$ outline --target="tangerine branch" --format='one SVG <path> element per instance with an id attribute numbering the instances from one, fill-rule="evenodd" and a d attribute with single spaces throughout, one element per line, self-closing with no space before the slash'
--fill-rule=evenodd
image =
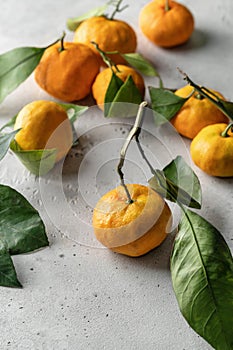
<path id="1" fill-rule="evenodd" d="M 130 131 L 122 148 L 120 152 L 120 159 L 117 167 L 117 171 L 120 177 L 121 183 L 121 184 L 124 188 L 128 199 L 128 204 L 133 203 L 133 201 L 131 197 L 127 187 L 124 181 L 124 174 L 122 170 L 124 163 L 127 150 L 133 138 L 138 136 L 140 134 L 142 122 L 143 122 L 144 114 L 144 107 L 148 106 L 147 105 L 147 101 L 143 101 L 139 106 L 135 122 L 133 127 Z"/>

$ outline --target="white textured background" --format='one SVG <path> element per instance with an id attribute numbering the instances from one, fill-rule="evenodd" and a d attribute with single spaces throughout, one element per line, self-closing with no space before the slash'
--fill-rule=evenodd
<path id="1" fill-rule="evenodd" d="M 82 141 L 78 149 L 72 151 L 66 161 L 62 187 L 65 197 L 61 194 L 59 166 L 52 174 L 41 180 L 28 173 L 12 154 L 8 154 L 0 164 L 0 183 L 8 184 L 22 192 L 39 211 L 45 222 L 51 246 L 32 254 L 15 256 L 14 261 L 19 279 L 25 288 L 21 290 L 0 287 L 0 349 L 29 350 L 123 350 L 207 350 L 212 348 L 189 327 L 179 312 L 172 288 L 169 267 L 169 255 L 172 243 L 171 235 L 162 246 L 145 256 L 137 259 L 133 259 L 118 255 L 103 249 L 95 242 L 90 224 L 91 207 L 102 192 L 114 186 L 118 181 L 114 170 L 115 162 L 122 139 L 128 129 L 128 121 L 114 120 L 112 126 L 94 109 L 90 116 L 80 118 L 76 126 Z M 228 98 L 233 100 L 232 83 L 233 79 L 232 64 L 233 2 L 229 0 L 203 1 L 180 1 L 189 7 L 195 18 L 196 27 L 191 40 L 182 47 L 166 50 L 153 46 L 140 32 L 137 21 L 140 8 L 148 2 L 128 0 L 129 8 L 119 15 L 134 27 L 138 35 L 138 50 L 155 64 L 167 87 L 174 88 L 182 86 L 183 81 L 176 69 L 177 65 L 197 82 L 220 91 Z M 18 46 L 45 46 L 61 35 L 67 18 L 78 15 L 104 3 L 104 1 L 42 0 L 2 0 L 0 15 L 0 53 Z M 232 179 L 211 178 L 193 166 L 200 179 L 203 190 L 203 208 L 200 213 L 221 231 L 233 251 L 232 221 L 233 201 Z M 33 100 L 50 97 L 40 90 L 31 77 L 24 83 L 0 105 L 0 124 L 17 113 L 27 103 Z M 189 141 L 182 139 L 169 128 L 167 138 L 160 142 L 161 150 L 155 157 L 155 164 L 165 165 L 172 157 L 179 153 L 183 154 L 188 162 L 192 165 L 189 155 Z M 129 154 L 129 169 L 127 177 L 130 181 L 145 182 L 148 175 L 132 150 Z M 149 122 L 143 135 L 143 143 L 151 155 L 155 154 L 153 147 L 155 132 Z M 147 85 L 157 85 L 157 79 L 146 79 Z M 100 165 L 93 163 L 101 154 Z M 72 40 L 72 33 L 67 32 L 67 39 Z M 174 210 L 176 221 L 180 212 Z M 114 147 L 105 147 L 111 141 Z M 66 209 L 72 217 L 66 216 Z"/>

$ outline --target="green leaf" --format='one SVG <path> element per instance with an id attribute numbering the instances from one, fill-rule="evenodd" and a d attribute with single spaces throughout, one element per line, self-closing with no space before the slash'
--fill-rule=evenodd
<path id="1" fill-rule="evenodd" d="M 107 117 L 108 117 L 111 104 L 113 102 L 116 95 L 120 88 L 124 83 L 116 74 L 112 72 L 112 75 L 111 80 L 108 87 L 105 95 L 104 106 L 104 116 Z"/>
<path id="2" fill-rule="evenodd" d="M 79 116 L 85 112 L 88 108 L 88 106 L 83 106 L 72 104 L 68 104 L 58 103 L 67 113 L 69 119 L 72 125 L 75 121 L 76 121 Z"/>
<path id="3" fill-rule="evenodd" d="M 195 213 L 188 210 L 183 216 L 179 226 L 179 231 L 175 239 L 174 245 L 171 257 L 171 272 L 173 287 L 181 312 L 191 327 L 217 350 L 229 350 L 233 349 L 233 330 L 232 326 L 233 304 L 233 262 L 231 253 L 223 237 L 217 229 L 204 219 Z"/>
<path id="4" fill-rule="evenodd" d="M 97 16 L 103 16 L 108 6 L 108 2 L 107 4 L 97 7 L 80 16 L 76 17 L 73 17 L 68 19 L 66 24 L 67 28 L 71 31 L 75 31 L 83 21 L 89 18 Z"/>
<path id="5" fill-rule="evenodd" d="M 68 117 L 70 121 L 72 130 L 73 138 L 73 146 L 77 145 L 77 139 L 78 137 L 75 129 L 74 124 L 78 117 L 85 112 L 88 108 L 88 106 L 82 106 L 71 104 L 65 104 L 59 103 L 59 105 L 63 107 L 67 113 Z"/>
<path id="6" fill-rule="evenodd" d="M 11 143 L 10 148 L 20 160 L 27 169 L 32 173 L 39 176 L 42 176 L 49 172 L 54 166 L 55 164 L 57 150 L 55 149 L 33 150 L 22 150 L 15 140 L 14 139 Z"/>
<path id="7" fill-rule="evenodd" d="M 5 98 L 9 94 L 19 86 L 34 70 L 38 64 L 46 48 L 28 47 L 19 47 L 21 48 L 16 48 L 1 55 L 0 56 L 0 104 Z"/>
<path id="8" fill-rule="evenodd" d="M 157 192 L 163 197 L 173 202 L 180 203 L 186 206 L 194 208 L 199 209 L 201 208 L 202 196 L 200 183 L 198 178 L 191 168 L 187 164 L 181 156 L 177 156 L 176 158 L 163 169 L 163 171 L 155 170 L 155 174 L 149 181 L 149 185 Z"/>
<path id="9" fill-rule="evenodd" d="M 233 119 L 233 103 L 229 101 L 224 101 L 226 100 L 219 99 L 219 100 L 223 106 L 226 111 L 227 111 L 228 116 L 232 121 Z"/>
<path id="10" fill-rule="evenodd" d="M 9 148 L 12 141 L 19 130 L 15 130 L 9 133 L 0 134 L 0 160 L 2 160 L 6 154 Z"/>
<path id="11" fill-rule="evenodd" d="M 195 208 L 200 208 L 202 200 L 202 193 L 199 179 L 194 172 L 188 165 L 181 156 L 177 156 L 174 160 L 166 166 L 163 170 L 166 177 L 168 179 L 179 188 L 186 192 L 189 195 L 191 202 L 189 206 Z M 188 203 L 181 202 L 186 205 Z M 178 192 L 178 199 L 180 199 Z"/>
<path id="12" fill-rule="evenodd" d="M 0 128 L 0 132 L 6 128 L 9 127 L 13 127 L 14 125 L 18 114 L 17 114 L 13 117 L 5 124 Z"/>
<path id="13" fill-rule="evenodd" d="M 8 186 L 0 185 L 0 240 L 6 244 L 10 254 L 15 254 L 26 253 L 49 245 L 46 234 L 44 225 L 38 213 L 22 195 L 15 190 Z"/>
<path id="14" fill-rule="evenodd" d="M 151 100 L 151 105 L 154 112 L 154 117 L 155 123 L 156 125 L 160 125 L 170 120 L 181 108 L 188 99 L 190 97 L 186 98 L 183 98 L 176 95 L 172 92 L 172 91 L 160 88 L 149 87 L 149 91 Z"/>
<path id="15" fill-rule="evenodd" d="M 154 76 L 159 77 L 159 75 L 157 71 L 151 63 L 140 54 L 138 53 L 129 53 L 125 54 L 121 54 L 121 55 L 131 66 L 139 71 L 143 74 L 149 76 Z"/>
<path id="16" fill-rule="evenodd" d="M 20 283 L 17 278 L 16 272 L 11 257 L 5 244 L 0 240 L 0 284 L 1 286 L 10 287 L 23 287 Z"/>
<path id="17" fill-rule="evenodd" d="M 131 76 L 128 76 L 127 80 L 124 83 L 119 89 L 112 102 L 110 105 L 107 117 L 118 117 L 123 118 L 136 116 L 138 108 L 138 106 L 142 101 L 142 97 Z"/>

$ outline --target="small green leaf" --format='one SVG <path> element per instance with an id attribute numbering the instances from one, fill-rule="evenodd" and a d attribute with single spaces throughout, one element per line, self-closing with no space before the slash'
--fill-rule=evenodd
<path id="1" fill-rule="evenodd" d="M 39 176 L 42 176 L 49 172 L 54 166 L 55 164 L 57 150 L 55 149 L 33 150 L 22 150 L 19 146 L 15 140 L 14 139 L 11 143 L 10 148 L 20 160 L 27 169 L 32 173 Z"/>
<path id="2" fill-rule="evenodd" d="M 225 101 L 221 99 L 219 99 L 219 100 L 223 106 L 224 108 L 227 112 L 228 117 L 232 120 L 233 120 L 233 103 L 229 101 Z"/>
<path id="3" fill-rule="evenodd" d="M 6 128 L 9 127 L 13 127 L 14 125 L 18 114 L 17 114 L 13 117 L 5 124 L 0 128 L 0 132 Z"/>
<path id="4" fill-rule="evenodd" d="M 0 240 L 0 284 L 1 286 L 10 287 L 16 287 L 21 288 L 22 286 L 20 283 L 17 278 L 16 272 L 11 257 L 5 244 Z"/>
<path id="5" fill-rule="evenodd" d="M 189 167 L 180 155 L 169 164 L 162 171 L 158 170 L 155 171 L 155 175 L 149 180 L 149 184 L 151 188 L 152 188 L 162 196 L 170 201 L 180 203 L 186 206 L 198 209 L 202 208 L 201 207 L 202 196 L 200 183 L 198 178 L 191 168 Z"/>
<path id="6" fill-rule="evenodd" d="M 233 332 L 232 326 L 233 304 L 233 261 L 230 250 L 219 231 L 203 218 L 193 212 L 187 210 L 183 216 L 179 226 L 179 230 L 174 243 L 170 264 L 173 287 L 181 312 L 191 327 L 217 350 L 229 350 L 233 349 Z"/>
<path id="7" fill-rule="evenodd" d="M 19 47 L 21 48 L 16 48 L 1 55 L 0 56 L 0 104 L 5 98 L 9 94 L 19 86 L 34 70 L 38 64 L 46 48 L 28 47 Z"/>
<path id="8" fill-rule="evenodd" d="M 160 125 L 170 120 L 181 108 L 188 99 L 190 97 L 186 98 L 183 98 L 176 95 L 171 91 L 165 89 L 159 88 L 149 87 L 149 90 L 151 101 L 152 110 L 154 111 L 154 115 L 155 123 L 156 125 Z"/>
<path id="9" fill-rule="evenodd" d="M 116 74 L 112 72 L 112 75 L 111 80 L 108 87 L 105 95 L 104 106 L 104 116 L 107 117 L 108 117 L 111 104 L 112 103 L 120 88 L 124 83 Z"/>
<path id="10" fill-rule="evenodd" d="M 80 16 L 71 18 L 68 19 L 66 24 L 67 28 L 71 31 L 75 31 L 83 21 L 89 18 L 93 17 L 100 16 L 104 15 L 106 10 L 108 6 L 108 4 L 106 4 L 95 8 Z"/>
<path id="11" fill-rule="evenodd" d="M 88 108 L 88 106 L 83 106 L 72 104 L 67 104 L 59 103 L 59 104 L 67 113 L 69 119 L 72 125 L 75 122 L 79 116 L 85 112 Z"/>
<path id="12" fill-rule="evenodd" d="M 75 129 L 74 124 L 78 117 L 85 112 L 88 108 L 87 106 L 82 106 L 71 104 L 65 104 L 59 103 L 65 110 L 66 111 L 71 124 L 72 131 L 73 137 L 73 146 L 77 145 L 77 139 L 78 137 Z"/>
<path id="13" fill-rule="evenodd" d="M 44 225 L 38 213 L 22 195 L 15 190 L 8 186 L 0 185 L 0 240 L 5 242 L 10 254 L 15 254 L 26 253 L 49 245 L 46 234 Z"/>
<path id="14" fill-rule="evenodd" d="M 9 148 L 12 141 L 19 130 L 15 130 L 9 133 L 0 134 L 0 160 L 2 160 L 6 154 Z"/>
<path id="15" fill-rule="evenodd" d="M 138 108 L 138 106 L 141 102 L 142 101 L 142 97 L 131 76 L 128 76 L 127 80 L 124 83 L 120 88 L 114 98 L 114 99 L 110 105 L 107 117 L 118 117 L 123 118 L 136 116 Z"/>
<path id="16" fill-rule="evenodd" d="M 121 55 L 131 66 L 139 71 L 143 74 L 149 76 L 154 76 L 159 77 L 159 75 L 157 71 L 152 64 L 141 55 L 142 54 L 136 53 L 128 53 L 126 54 L 121 54 Z"/>

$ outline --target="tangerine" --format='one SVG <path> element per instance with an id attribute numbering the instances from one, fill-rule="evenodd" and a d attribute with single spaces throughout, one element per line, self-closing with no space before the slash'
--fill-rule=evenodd
<path id="1" fill-rule="evenodd" d="M 63 101 L 70 102 L 83 99 L 90 94 L 92 84 L 100 68 L 98 57 L 90 47 L 81 43 L 74 43 L 66 42 L 62 44 L 57 43 L 46 49 L 39 64 L 35 70 L 35 79 L 39 86 L 52 96 Z"/>
<path id="2" fill-rule="evenodd" d="M 96 237 L 103 245 L 115 252 L 133 257 L 137 257 L 145 254 L 161 244 L 165 239 L 171 227 L 172 221 L 172 217 L 171 212 L 168 206 L 161 196 L 153 190 L 145 186 L 137 184 L 128 184 L 127 187 L 133 202 L 129 204 L 127 200 L 127 196 L 124 187 L 120 186 L 106 193 L 97 203 L 93 213 L 93 226 Z"/>
<path id="3" fill-rule="evenodd" d="M 103 16 L 96 16 L 83 21 L 77 29 L 76 29 L 74 37 L 74 42 L 78 42 L 93 46 L 91 42 L 97 43 L 99 47 L 102 51 L 107 52 L 117 51 L 121 53 L 130 53 L 135 52 L 137 44 L 137 40 L 135 32 L 131 26 L 124 21 L 113 19 L 109 19 Z M 125 63 L 124 58 L 118 53 L 109 55 L 112 61 L 116 64 L 121 64 Z M 93 47 L 96 53 L 99 55 L 98 51 Z M 103 65 L 103 61 L 101 60 L 101 61 Z"/>

